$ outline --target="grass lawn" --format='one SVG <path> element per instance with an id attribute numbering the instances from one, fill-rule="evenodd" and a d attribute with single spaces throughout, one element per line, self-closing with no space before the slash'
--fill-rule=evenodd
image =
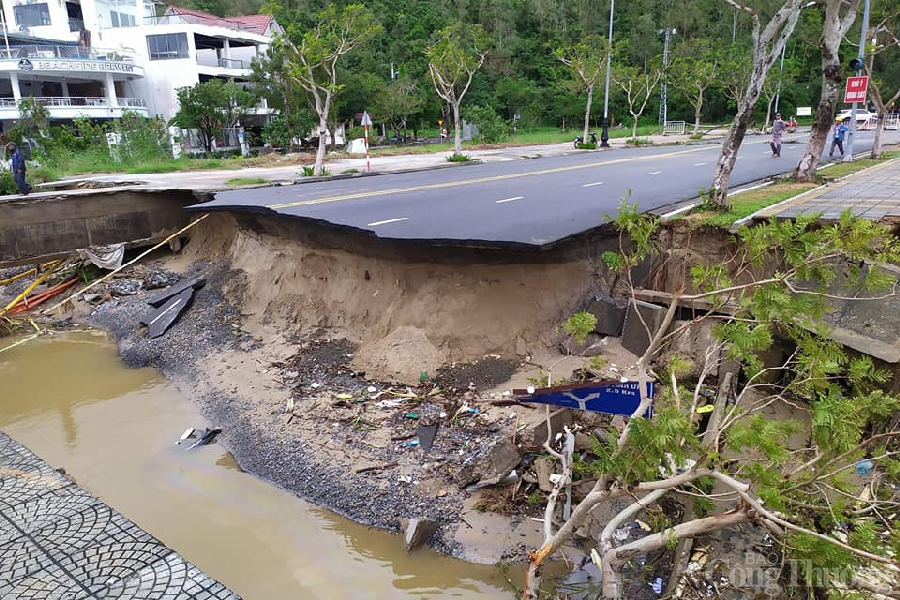
<path id="1" fill-rule="evenodd" d="M 226 185 L 231 186 L 241 186 L 252 185 L 265 184 L 269 183 L 269 179 L 258 177 L 238 177 L 230 179 L 226 182 Z"/>
<path id="2" fill-rule="evenodd" d="M 729 210 L 723 212 L 702 209 L 693 211 L 685 218 L 697 225 L 709 225 L 726 228 L 730 227 L 734 222 L 748 216 L 756 211 L 791 198 L 813 188 L 818 187 L 819 183 L 798 183 L 786 178 L 771 185 L 728 197 L 731 204 Z M 823 181 L 832 181 L 852 174 L 894 158 L 900 157 L 900 151 L 883 152 L 883 157 L 878 159 L 858 159 L 851 162 L 838 162 L 819 172 Z"/>
<path id="3" fill-rule="evenodd" d="M 544 127 L 525 130 L 520 130 L 502 143 L 490 144 L 483 144 L 468 142 L 463 142 L 463 150 L 473 150 L 545 144 L 566 143 L 572 143 L 576 137 L 582 134 L 581 130 L 571 129 L 564 131 L 556 127 Z M 428 144 L 405 146 L 396 146 L 373 148 L 369 154 L 384 156 L 406 154 L 420 154 L 449 152 L 453 150 L 452 134 L 451 141 L 443 144 Z M 610 139 L 631 137 L 631 126 L 618 129 L 609 129 Z M 661 132 L 660 128 L 655 125 L 638 126 L 638 136 L 646 136 Z M 423 130 L 419 132 L 420 137 L 437 137 L 438 130 Z M 600 130 L 595 130 L 599 137 Z"/>

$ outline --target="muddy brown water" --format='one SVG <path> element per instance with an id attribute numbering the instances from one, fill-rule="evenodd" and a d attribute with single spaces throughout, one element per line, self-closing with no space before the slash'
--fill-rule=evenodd
<path id="1" fill-rule="evenodd" d="M 215 444 L 187 451 L 172 445 L 186 427 L 207 425 L 188 401 L 154 369 L 129 369 L 120 361 L 105 333 L 93 331 L 44 336 L 0 355 L 0 428 L 56 466 L 63 466 L 80 484 L 247 600 L 275 600 L 292 598 L 453 598 L 508 599 L 514 596 L 505 586 L 505 576 L 497 567 L 467 564 L 426 549 L 407 554 L 400 536 L 364 527 L 317 507 L 241 471 L 229 453 Z"/>

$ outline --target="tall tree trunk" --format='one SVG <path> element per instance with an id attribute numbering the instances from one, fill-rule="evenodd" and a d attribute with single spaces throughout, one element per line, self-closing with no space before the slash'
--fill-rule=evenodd
<path id="1" fill-rule="evenodd" d="M 770 123 L 772 107 L 773 107 L 774 98 L 767 98 L 767 111 L 763 129 L 764 133 L 767 127 L 768 128 Z"/>
<path id="2" fill-rule="evenodd" d="M 328 135 L 327 112 L 319 115 L 318 140 L 318 145 L 316 155 L 314 170 L 314 174 L 318 176 L 322 175 L 324 158 L 326 151 Z"/>
<path id="3" fill-rule="evenodd" d="M 697 135 L 699 132 L 701 115 L 703 103 L 704 92 L 701 88 L 699 91 L 696 103 L 694 106 L 694 116 L 695 118 L 693 131 L 692 135 Z"/>
<path id="4" fill-rule="evenodd" d="M 746 134 L 753 109 L 753 102 L 743 101 L 738 105 L 738 109 L 723 143 L 712 185 L 712 200 L 722 207 L 727 205 L 728 186 L 730 175 L 733 170 L 742 142 Z"/>
<path id="5" fill-rule="evenodd" d="M 583 134 L 583 142 L 588 144 L 589 137 L 590 121 L 590 117 L 594 87 L 594 85 L 592 84 L 587 87 L 587 98 Z"/>
<path id="6" fill-rule="evenodd" d="M 632 135 L 632 139 L 635 140 L 637 139 L 638 116 L 633 114 L 632 113 L 633 120 Z"/>
<path id="7" fill-rule="evenodd" d="M 459 101 L 453 103 L 452 110 L 453 110 L 454 128 L 454 154 L 462 154 L 462 135 L 460 119 Z"/>
<path id="8" fill-rule="evenodd" d="M 822 86 L 820 100 L 815 116 L 810 137 L 804 152 L 794 172 L 794 178 L 798 181 L 811 181 L 815 179 L 819 160 L 823 152 L 833 125 L 835 112 L 843 81 L 843 71 L 840 60 L 839 49 L 842 40 L 847 31 L 855 20 L 860 0 L 850 0 L 843 16 L 841 14 L 842 0 L 827 0 L 823 36 L 820 45 L 822 60 Z"/>
<path id="9" fill-rule="evenodd" d="M 880 156 L 882 147 L 882 136 L 884 128 L 884 122 L 886 115 L 886 110 L 882 107 L 877 107 L 877 120 L 873 143 L 870 154 L 870 158 L 876 159 Z"/>
<path id="10" fill-rule="evenodd" d="M 816 111 L 809 140 L 802 156 L 796 167 L 794 175 L 796 181 L 813 181 L 816 177 L 818 164 L 823 152 L 833 125 L 836 107 L 843 81 L 843 72 L 839 58 L 836 53 L 828 56 L 828 50 L 823 43 L 823 74 L 821 98 Z"/>

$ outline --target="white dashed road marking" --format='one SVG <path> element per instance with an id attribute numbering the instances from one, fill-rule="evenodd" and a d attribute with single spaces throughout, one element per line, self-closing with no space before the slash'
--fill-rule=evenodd
<path id="1" fill-rule="evenodd" d="M 651 175 L 657 175 L 662 173 L 662 171 L 657 171 L 649 173 Z"/>
<path id="2" fill-rule="evenodd" d="M 405 217 L 403 218 L 396 218 L 379 221 L 373 222 L 368 224 L 369 227 L 377 226 L 391 223 L 404 221 L 410 218 Z"/>
<path id="3" fill-rule="evenodd" d="M 582 188 L 583 187 L 591 187 L 598 186 L 603 184 L 603 182 L 595 182 L 591 183 L 583 184 Z"/>
<path id="4" fill-rule="evenodd" d="M 703 166 L 707 164 L 706 162 L 701 162 L 694 165 L 696 167 Z"/>
<path id="5" fill-rule="evenodd" d="M 513 197 L 505 199 L 494 201 L 498 204 L 505 203 L 518 200 L 524 199 L 524 197 L 522 196 L 515 196 L 517 197 Z"/>

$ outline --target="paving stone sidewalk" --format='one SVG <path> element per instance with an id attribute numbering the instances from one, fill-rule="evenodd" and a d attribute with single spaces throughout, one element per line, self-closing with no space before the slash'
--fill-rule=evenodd
<path id="1" fill-rule="evenodd" d="M 832 221 L 839 219 L 842 212 L 848 208 L 855 214 L 872 220 L 881 221 L 900 222 L 900 159 L 894 159 L 849 176 L 837 182 L 802 195 L 786 202 L 763 209 L 754 215 L 755 220 L 773 217 L 784 218 L 794 218 L 800 214 L 822 213 L 821 220 Z"/>
<path id="2" fill-rule="evenodd" d="M 152 536 L 55 470 L 25 447 L 0 432 L 0 600 L 241 600 L 238 596 L 185 560 Z"/>

